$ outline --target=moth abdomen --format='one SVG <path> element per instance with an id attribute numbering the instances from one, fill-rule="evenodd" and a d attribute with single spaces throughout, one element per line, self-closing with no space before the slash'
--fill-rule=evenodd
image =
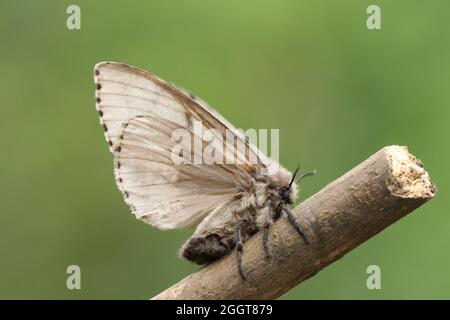
<path id="1" fill-rule="evenodd" d="M 229 241 L 225 241 L 225 239 L 216 234 L 210 234 L 206 236 L 194 237 L 188 240 L 185 245 L 181 249 L 181 255 L 188 260 L 198 264 L 203 264 L 210 263 L 220 258 L 225 255 L 233 248 L 234 244 L 230 245 Z"/>

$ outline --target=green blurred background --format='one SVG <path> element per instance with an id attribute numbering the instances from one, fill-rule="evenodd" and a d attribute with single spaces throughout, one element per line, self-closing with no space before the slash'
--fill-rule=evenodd
<path id="1" fill-rule="evenodd" d="M 302 199 L 309 196 L 384 146 L 394 144 L 406 145 L 425 165 L 439 188 L 439 196 L 283 296 L 284 299 L 411 298 L 450 298 L 450 216 L 448 210 L 449 165 L 450 33 L 449 23 L 450 1 L 391 1 L 297 1 L 199 1 L 31 1 L 5 0 L 0 3 L 1 47 L 0 72 L 1 104 L 0 131 L 2 135 L 0 194 L 0 298 L 115 299 L 147 299 L 198 268 L 176 256 L 178 248 L 190 234 L 190 230 L 160 231 L 134 219 L 116 188 L 113 176 L 112 157 L 107 148 L 94 106 L 93 65 L 102 60 L 115 60 L 147 69 L 192 91 L 207 101 L 239 128 L 280 128 L 280 156 L 282 164 L 292 169 L 299 161 L 305 169 L 317 168 L 319 174 L 303 183 Z M 66 289 L 66 267 L 72 264 L 80 265 L 82 273 L 82 290 Z M 81 7 L 81 30 L 66 30 L 66 7 L 75 3 Z M 372 264 L 380 265 L 382 273 L 382 290 L 368 290 L 366 268 Z M 382 30 L 367 30 L 368 4 L 379 4 L 382 14 Z"/>

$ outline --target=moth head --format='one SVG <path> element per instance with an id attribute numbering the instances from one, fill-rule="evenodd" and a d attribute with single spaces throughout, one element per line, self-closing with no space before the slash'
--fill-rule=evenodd
<path id="1" fill-rule="evenodd" d="M 297 185 L 295 184 L 292 185 L 284 186 L 279 189 L 279 195 L 282 201 L 287 204 L 291 204 L 293 203 L 296 196 L 297 190 Z"/>
<path id="2" fill-rule="evenodd" d="M 299 165 L 294 172 L 290 180 L 288 185 L 282 186 L 279 190 L 279 195 L 282 200 L 283 201 L 288 204 L 292 204 L 294 201 L 296 197 L 298 191 L 298 187 L 297 183 L 304 178 L 308 176 L 314 175 L 316 172 L 316 170 L 306 173 L 302 175 L 296 179 L 296 176 L 299 171 Z"/>

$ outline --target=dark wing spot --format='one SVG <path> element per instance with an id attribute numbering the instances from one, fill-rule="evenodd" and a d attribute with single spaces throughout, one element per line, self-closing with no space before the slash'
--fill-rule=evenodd
<path id="1" fill-rule="evenodd" d="M 99 110 L 98 113 L 101 118 L 103 115 L 103 111 Z"/>
<path id="2" fill-rule="evenodd" d="M 96 99 L 97 104 L 98 103 L 102 102 L 101 101 L 101 100 L 98 96 Z"/>
<path id="3" fill-rule="evenodd" d="M 117 164 L 117 168 L 120 169 L 121 165 L 121 164 L 118 160 Z"/>
<path id="4" fill-rule="evenodd" d="M 105 125 L 107 124 L 103 124 L 103 128 L 106 133 L 108 130 L 107 126 Z"/>
<path id="5" fill-rule="evenodd" d="M 102 89 L 101 88 L 101 84 L 97 83 L 96 88 L 98 90 Z"/>
<path id="6" fill-rule="evenodd" d="M 95 69 L 95 75 L 98 76 L 100 75 L 99 71 L 97 70 L 99 69 Z"/>
<path id="7" fill-rule="evenodd" d="M 121 152 L 121 146 L 117 146 L 119 147 L 116 147 L 115 151 L 117 152 Z"/>
<path id="8" fill-rule="evenodd" d="M 123 182 L 122 178 L 119 177 L 119 182 L 122 183 Z"/>
<path id="9" fill-rule="evenodd" d="M 113 144 L 111 140 L 109 140 L 108 143 L 110 146 L 113 146 Z"/>
<path id="10" fill-rule="evenodd" d="M 128 192 L 125 191 L 124 194 L 124 195 L 127 199 L 129 196 Z"/>

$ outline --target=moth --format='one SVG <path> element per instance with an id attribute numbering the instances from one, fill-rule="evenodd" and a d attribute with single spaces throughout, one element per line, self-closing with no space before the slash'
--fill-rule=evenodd
<path id="1" fill-rule="evenodd" d="M 295 179 L 298 169 L 293 174 L 262 153 L 252 144 L 230 123 L 204 102 L 185 90 L 159 78 L 151 73 L 131 66 L 115 62 L 99 62 L 94 68 L 96 107 L 108 146 L 114 157 L 114 172 L 117 185 L 133 214 L 139 219 L 160 229 L 195 228 L 194 233 L 179 250 L 181 256 L 197 264 L 208 264 L 225 255 L 233 249 L 237 250 L 237 268 L 241 278 L 246 279 L 246 273 L 242 265 L 243 243 L 259 230 L 263 230 L 263 246 L 266 257 L 270 258 L 268 227 L 285 213 L 292 225 L 307 243 L 305 233 L 288 206 L 295 201 L 298 190 L 297 181 L 315 172 L 307 173 Z M 186 162 L 174 163 L 174 151 L 179 159 L 185 159 L 189 155 L 173 150 L 178 141 L 173 139 L 173 132 L 180 129 L 194 135 L 194 121 L 201 121 L 205 129 L 214 129 L 215 135 L 224 138 L 230 131 L 233 135 L 232 143 L 223 138 L 226 150 L 232 150 L 231 156 L 241 161 L 209 164 Z M 275 164 L 277 170 L 269 175 L 267 169 Z M 246 148 L 235 148 L 238 142 Z"/>

